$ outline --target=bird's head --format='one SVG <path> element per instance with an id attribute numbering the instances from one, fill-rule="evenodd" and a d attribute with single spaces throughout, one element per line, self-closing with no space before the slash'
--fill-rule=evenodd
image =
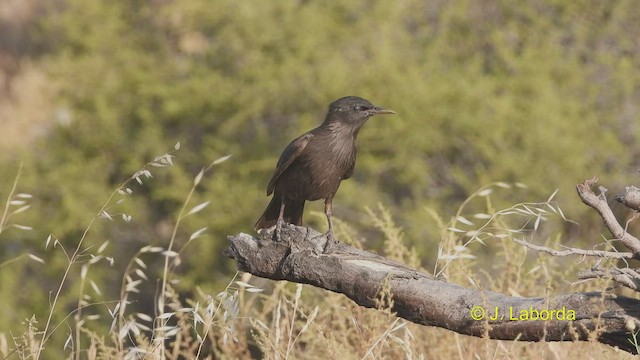
<path id="1" fill-rule="evenodd" d="M 349 96 L 338 99 L 329 105 L 329 110 L 325 122 L 338 123 L 345 125 L 350 125 L 356 128 L 360 127 L 371 117 L 375 115 L 388 114 L 395 114 L 395 112 L 372 104 L 368 100 L 354 96 Z"/>

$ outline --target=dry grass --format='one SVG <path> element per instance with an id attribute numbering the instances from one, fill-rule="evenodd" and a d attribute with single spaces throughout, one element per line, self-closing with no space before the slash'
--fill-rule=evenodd
<path id="1" fill-rule="evenodd" d="M 175 249 L 177 229 L 185 217 L 195 215 L 209 203 L 191 205 L 191 196 L 205 174 L 205 168 L 196 178 L 176 222 L 172 237 L 166 247 L 147 246 L 140 249 L 123 271 L 119 299 L 106 303 L 96 303 L 90 293 L 101 291 L 88 275 L 94 266 L 107 266 L 113 259 L 107 255 L 107 242 L 98 247 L 89 257 L 83 245 L 84 235 L 71 250 L 54 238 L 47 239 L 48 245 L 64 252 L 69 261 L 69 267 L 61 274 L 58 293 L 52 301 L 49 319 L 27 319 L 20 330 L 0 334 L 0 353 L 4 358 L 31 359 L 43 358 L 43 349 L 52 344 L 49 340 L 54 333 L 68 333 L 66 344 L 57 352 L 71 359 L 308 359 L 329 358 L 352 359 L 594 359 L 608 358 L 631 359 L 630 355 L 596 343 L 528 343 L 517 341 L 498 341 L 459 335 L 449 331 L 417 325 L 395 317 L 390 310 L 394 295 L 383 290 L 378 299 L 379 309 L 363 309 L 342 295 L 305 285 L 270 281 L 237 272 L 218 294 L 208 294 L 197 288 L 193 298 L 186 298 L 174 290 L 181 249 Z M 557 208 L 541 215 L 540 209 L 553 208 L 552 199 L 538 204 L 521 204 L 500 212 L 492 208 L 488 189 L 511 188 L 508 184 L 496 183 L 480 190 L 469 199 L 486 202 L 486 213 L 465 216 L 465 203 L 450 221 L 446 222 L 432 212 L 443 233 L 435 272 L 449 281 L 517 296 L 528 295 L 548 296 L 568 289 L 561 280 L 572 277 L 573 267 L 560 267 L 554 259 L 543 254 L 528 262 L 527 251 L 510 240 L 514 234 L 533 237 L 546 216 L 564 216 Z M 419 263 L 414 251 L 404 245 L 401 228 L 394 223 L 391 214 L 381 206 L 377 211 L 368 210 L 373 224 L 385 237 L 385 255 L 415 266 Z M 118 187 L 91 222 L 106 219 L 128 221 L 129 215 L 115 213 L 119 198 L 131 196 L 132 192 L 127 184 L 132 181 L 143 183 L 151 167 L 171 166 L 173 157 L 167 154 L 157 158 Z M 77 308 L 66 317 L 73 319 L 71 329 L 51 322 L 52 314 L 65 311 L 55 305 L 72 269 L 80 270 Z M 144 312 L 131 312 L 128 305 L 138 297 L 141 283 L 158 280 L 161 290 L 155 298 L 155 307 Z M 28 210 L 28 194 L 18 194 L 14 186 L 9 195 L 0 226 L 0 234 L 20 212 Z M 493 268 L 481 268 L 476 262 L 474 245 L 493 248 Z M 150 279 L 146 264 L 150 257 L 162 257 L 165 266 L 160 279 Z M 578 284 L 572 291 L 596 290 L 604 288 L 604 283 L 591 282 Z M 356 246 L 362 246 L 353 230 L 345 226 L 338 233 L 350 234 L 349 239 Z M 100 316 L 97 306 L 108 306 L 110 316 Z M 207 229 L 200 229 L 192 234 L 188 242 L 196 240 Z M 521 216 L 518 229 L 510 225 L 512 216 Z M 210 167 L 226 159 L 214 161 Z M 477 225 L 466 218 L 476 219 Z M 26 254 L 38 261 L 36 255 Z"/>

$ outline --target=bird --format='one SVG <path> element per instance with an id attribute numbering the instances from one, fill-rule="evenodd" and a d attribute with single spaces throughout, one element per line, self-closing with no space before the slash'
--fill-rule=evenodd
<path id="1" fill-rule="evenodd" d="M 279 237 L 283 222 L 301 226 L 305 202 L 324 199 L 324 210 L 328 224 L 327 239 L 336 242 L 333 230 L 332 217 L 332 202 L 342 180 L 352 177 L 356 161 L 356 138 L 361 128 L 373 115 L 396 114 L 394 111 L 375 105 L 365 99 L 355 96 L 347 96 L 336 100 L 329 105 L 327 114 L 322 124 L 294 139 L 283 151 L 277 163 L 275 171 L 267 187 L 267 196 L 274 195 L 254 227 L 256 231 L 276 225 L 276 236 Z"/>

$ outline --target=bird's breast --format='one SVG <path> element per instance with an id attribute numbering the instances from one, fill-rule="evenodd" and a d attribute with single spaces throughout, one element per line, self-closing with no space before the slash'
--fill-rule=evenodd
<path id="1" fill-rule="evenodd" d="M 303 154 L 297 159 L 283 175 L 283 177 L 279 183 L 287 186 L 286 192 L 296 198 L 308 200 L 322 199 L 336 193 L 341 181 L 350 177 L 355 165 L 356 153 L 354 140 L 349 138 L 343 139 L 326 138 L 314 136 L 307 145 Z"/>

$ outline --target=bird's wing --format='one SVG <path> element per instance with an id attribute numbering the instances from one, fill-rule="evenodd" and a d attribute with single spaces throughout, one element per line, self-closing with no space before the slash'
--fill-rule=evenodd
<path id="1" fill-rule="evenodd" d="M 307 145 L 309 141 L 314 135 L 311 133 L 307 133 L 292 141 L 285 149 L 279 159 L 276 168 L 275 172 L 268 185 L 267 190 L 267 195 L 271 195 L 275 189 L 275 185 L 278 179 L 286 170 L 300 155 L 303 151 Z"/>

